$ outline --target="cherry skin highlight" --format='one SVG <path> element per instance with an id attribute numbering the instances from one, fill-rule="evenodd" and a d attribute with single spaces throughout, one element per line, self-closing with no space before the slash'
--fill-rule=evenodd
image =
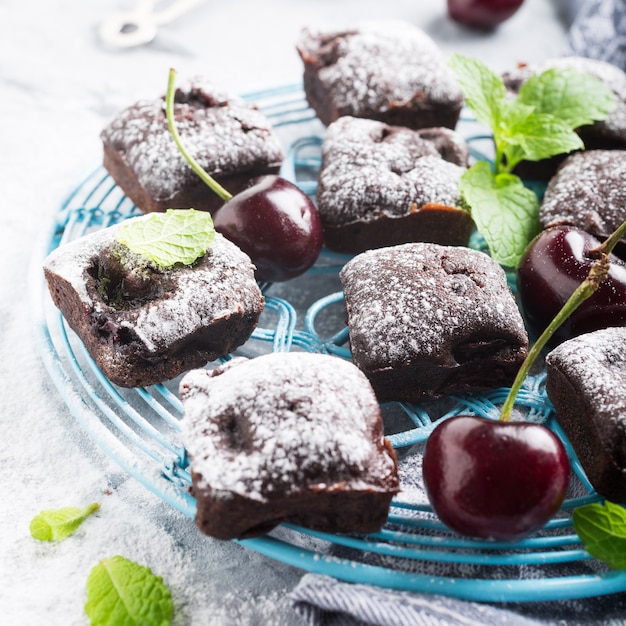
<path id="1" fill-rule="evenodd" d="M 265 176 L 251 180 L 249 186 L 229 200 L 213 214 L 215 230 L 237 245 L 250 256 L 257 269 L 255 274 L 258 281 L 277 282 L 292 279 L 307 271 L 316 261 L 322 248 L 323 239 L 321 221 L 317 209 L 305 193 L 292 183 L 278 176 Z"/>
<path id="2" fill-rule="evenodd" d="M 470 27 L 482 29 L 492 29 L 512 16 L 520 7 L 523 3 L 523 0 L 448 0 L 447 3 L 448 14 L 451 19 Z"/>
<path id="3" fill-rule="evenodd" d="M 516 541 L 543 527 L 563 502 L 569 482 L 570 466 L 566 451 L 562 443 L 550 429 L 537 423 L 496 421 L 476 416 L 457 416 L 443 421 L 432 432 L 427 442 L 423 459 L 423 476 L 429 500 L 434 511 L 449 528 L 469 537 L 502 541 Z"/>
<path id="4" fill-rule="evenodd" d="M 545 329 L 572 293 L 587 276 L 595 260 L 592 251 L 600 245 L 600 241 L 583 230 L 569 226 L 559 226 L 543 231 L 528 246 L 521 259 L 517 274 L 517 289 L 522 311 L 530 331 L 538 335 Z M 552 345 L 581 334 L 610 326 L 626 326 L 626 262 L 611 253 L 610 258 L 609 276 L 589 299 L 583 302 L 556 331 L 550 343 Z"/>

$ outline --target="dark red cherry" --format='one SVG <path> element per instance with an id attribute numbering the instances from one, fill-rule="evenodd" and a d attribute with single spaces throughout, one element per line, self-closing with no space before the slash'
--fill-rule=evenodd
<path id="1" fill-rule="evenodd" d="M 523 3 L 523 0 L 447 0 L 448 15 L 454 20 L 465 25 L 476 28 L 485 29 L 490 29 L 495 27 L 509 18 L 516 12 Z"/>
<path id="2" fill-rule="evenodd" d="M 595 248 L 600 245 L 600 241 L 584 231 L 570 226 L 558 226 L 542 232 L 530 243 L 523 255 L 517 273 L 517 288 L 520 304 L 529 329 L 537 335 L 544 330 L 579 284 L 586 278 L 595 259 L 590 253 Z M 610 326 L 626 326 L 626 262 L 611 253 L 609 276 L 592 296 L 581 304 L 557 330 L 551 341 L 552 345 L 584 333 Z"/>
<path id="3" fill-rule="evenodd" d="M 318 258 L 322 245 L 322 228 L 318 211 L 307 195 L 294 184 L 278 176 L 264 176 L 251 181 L 250 185 L 227 202 L 213 214 L 215 229 L 237 245 L 250 256 L 257 268 L 256 277 L 259 281 L 275 282 L 288 280 L 300 275 L 310 268 Z"/>
<path id="4" fill-rule="evenodd" d="M 566 451 L 560 439 L 548 428 L 537 423 L 496 421 L 474 416 L 459 416 L 444 420 L 434 430 L 427 441 L 423 461 L 423 476 L 430 505 L 445 525 L 461 534 L 475 538 L 508 541 L 518 540 L 543 527 L 559 508 L 564 499 L 569 482 L 570 466 Z"/>

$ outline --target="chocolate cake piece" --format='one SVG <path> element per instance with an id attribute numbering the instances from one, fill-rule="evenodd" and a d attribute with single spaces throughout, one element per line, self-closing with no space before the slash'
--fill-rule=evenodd
<path id="1" fill-rule="evenodd" d="M 195 79 L 179 86 L 175 93 L 174 114 L 178 131 L 186 148 L 204 170 L 233 195 L 242 190 L 253 177 L 278 173 L 283 157 L 283 149 L 267 118 L 252 106 L 201 79 Z M 141 101 L 120 112 L 101 133 L 104 151 L 104 165 L 118 185 L 142 212 L 164 211 L 170 208 L 193 208 L 212 212 L 223 204 L 223 200 L 204 183 L 191 169 L 175 144 L 167 125 L 164 97 L 149 101 Z"/>
<path id="2" fill-rule="evenodd" d="M 323 225 L 325 245 L 331 250 L 354 254 L 370 249 L 417 241 L 439 243 L 443 245 L 467 245 L 474 226 L 468 211 L 463 208 L 458 181 L 468 165 L 469 151 L 466 142 L 455 132 L 444 127 L 415 130 L 386 124 L 382 122 L 345 116 L 332 123 L 325 133 L 322 149 L 322 161 L 318 178 L 317 203 Z"/>
<path id="3" fill-rule="evenodd" d="M 268 532 L 278 524 L 286 521 L 328 532 L 372 532 L 380 529 L 386 520 L 392 496 L 400 490 L 395 453 L 384 439 L 380 407 L 366 378 L 350 362 L 331 356 L 314 353 L 274 353 L 250 359 L 236 358 L 213 370 L 196 370 L 185 375 L 180 384 L 180 393 L 184 408 L 183 441 L 191 459 L 192 492 L 197 502 L 196 522 L 202 532 L 220 539 L 253 537 Z"/>
<path id="4" fill-rule="evenodd" d="M 559 225 L 571 225 L 590 233 L 598 239 L 603 240 L 613 233 L 626 218 L 626 150 L 591 150 L 573 154 L 567 157 L 548 184 L 540 210 L 540 222 L 543 229 Z M 621 251 L 616 248 L 615 252 L 623 257 L 626 250 L 626 238 L 620 242 Z"/>
<path id="5" fill-rule="evenodd" d="M 591 485 L 602 496 L 616 503 L 626 503 L 626 327 L 613 327 L 581 335 L 564 342 L 546 356 L 547 375 L 546 386 L 547 393 L 555 408 L 557 419 L 571 443 Z"/>
<path id="6" fill-rule="evenodd" d="M 307 101 L 326 126 L 343 115 L 381 120 L 387 123 L 411 128 L 444 127 L 455 128 L 463 103 L 463 94 L 438 47 L 426 33 L 408 23 L 382 20 L 357 24 L 354 29 L 339 31 L 315 32 L 309 29 L 303 29 L 296 46 L 304 65 L 303 81 Z"/>
<path id="7" fill-rule="evenodd" d="M 522 64 L 518 67 L 505 73 L 503 77 L 507 89 L 513 93 L 518 93 L 523 83 L 531 76 L 552 68 L 569 69 L 593 75 L 613 91 L 616 97 L 616 106 L 607 119 L 576 129 L 587 150 L 602 149 L 626 149 L 626 73 L 616 66 L 605 61 L 582 57 L 570 56 L 556 58 L 533 64 Z M 522 162 L 515 171 L 523 177 L 540 180 L 549 180 L 566 155 L 559 156 L 537 162 Z"/>
<path id="8" fill-rule="evenodd" d="M 247 340 L 255 328 L 264 305 L 264 300 L 254 277 L 254 268 L 247 254 L 217 233 L 208 252 L 191 266 L 177 266 L 163 271 L 150 266 L 125 267 L 116 254 L 114 237 L 117 225 L 90 234 L 59 247 L 48 256 L 44 263 L 44 272 L 53 301 L 106 377 L 115 384 L 125 387 L 144 386 L 165 381 L 231 352 Z"/>
<path id="9" fill-rule="evenodd" d="M 340 274 L 344 290 L 351 351 L 354 362 L 368 377 L 380 401 L 419 401 L 510 385 L 527 353 L 528 340 L 522 319 L 501 267 L 486 254 L 468 248 L 443 246 L 426 243 L 412 243 L 369 251 L 356 256 L 346 264 Z"/>

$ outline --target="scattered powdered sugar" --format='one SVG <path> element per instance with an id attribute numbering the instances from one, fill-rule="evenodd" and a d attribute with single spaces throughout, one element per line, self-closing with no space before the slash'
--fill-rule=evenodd
<path id="1" fill-rule="evenodd" d="M 206 171 L 213 175 L 250 170 L 260 166 L 278 165 L 283 159 L 283 150 L 265 115 L 238 98 L 229 95 L 198 79 L 184 84 L 177 90 L 174 111 L 177 128 L 186 149 Z M 155 200 L 164 201 L 174 196 L 183 188 L 195 182 L 197 178 L 174 143 L 167 125 L 164 98 L 151 101 L 141 101 L 121 112 L 101 133 L 102 140 L 118 151 L 143 186 Z"/>
<path id="2" fill-rule="evenodd" d="M 325 89 L 332 93 L 337 108 L 343 115 L 359 115 L 363 110 L 376 111 L 385 111 L 396 105 L 402 105 L 410 102 L 417 97 L 431 103 L 433 107 L 449 105 L 451 101 L 457 103 L 462 102 L 462 95 L 456 79 L 446 65 L 443 56 L 435 42 L 424 31 L 405 22 L 380 20 L 358 23 L 354 31 L 335 34 L 335 47 L 329 59 L 322 58 L 318 76 Z M 319 55 L 317 37 L 324 45 L 330 40 L 329 35 L 305 32 L 300 44 L 303 51 L 309 58 Z"/>
<path id="3" fill-rule="evenodd" d="M 382 449 L 383 436 L 379 405 L 367 380 L 355 366 L 336 357 L 306 353 L 273 353 L 249 360 L 241 359 L 213 371 L 195 370 L 187 374 L 180 384 L 185 414 L 182 422 L 183 440 L 191 458 L 193 472 L 200 476 L 199 488 L 209 488 L 214 492 L 236 493 L 257 501 L 299 492 L 309 487 L 322 488 L 348 481 L 352 486 L 366 488 L 377 474 L 383 479 L 393 472 L 394 460 Z"/>
<path id="4" fill-rule="evenodd" d="M 518 346 L 525 345 L 526 335 L 522 319 L 502 269 L 484 253 L 466 248 L 441 246 L 436 244 L 413 243 L 365 252 L 355 257 L 344 266 L 341 275 L 345 296 L 351 347 L 355 361 L 366 367 L 391 367 L 413 361 L 427 360 L 434 365 L 455 366 L 454 346 L 459 343 L 486 338 L 500 337 Z"/>
<path id="5" fill-rule="evenodd" d="M 540 211 L 540 220 L 543 228 L 563 224 L 572 225 L 583 229 L 599 237 L 607 237 L 626 219 L 626 151 L 616 150 L 591 150 L 573 154 L 566 159 L 548 185 Z"/>
<path id="6" fill-rule="evenodd" d="M 448 129 L 431 129 L 419 131 L 389 126 L 377 121 L 344 116 L 328 126 L 324 137 L 317 198 L 320 212 L 325 223 L 337 226 L 363 220 L 374 220 L 383 216 L 398 217 L 406 215 L 431 202 L 458 208 L 461 204 L 458 182 L 467 162 L 467 146 L 459 135 Z"/>
<path id="7" fill-rule="evenodd" d="M 557 368 L 563 373 L 589 402 L 595 413 L 609 417 L 616 416 L 623 422 L 626 415 L 626 327 L 612 327 L 584 334 L 564 342 L 551 351 L 546 358 L 548 369 Z"/>

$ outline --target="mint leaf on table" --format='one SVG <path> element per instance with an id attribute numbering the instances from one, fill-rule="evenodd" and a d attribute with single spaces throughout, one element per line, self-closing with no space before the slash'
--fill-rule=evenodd
<path id="1" fill-rule="evenodd" d="M 460 186 L 461 193 L 470 206 L 481 208 L 471 212 L 478 230 L 487 242 L 492 257 L 503 266 L 515 267 L 529 241 L 539 232 L 538 211 L 538 200 L 534 192 L 526 188 L 518 177 L 509 173 L 494 174 L 489 164 L 483 161 L 475 164 L 461 177 Z"/>
<path id="2" fill-rule="evenodd" d="M 578 72 L 567 68 L 561 69 L 553 68 L 531 77 L 521 86 L 518 99 L 522 103 L 533 106 L 537 113 L 547 113 L 557 118 L 572 129 L 578 128 L 600 120 L 605 120 L 616 106 L 615 94 L 598 78 L 590 74 Z"/>
<path id="3" fill-rule="evenodd" d="M 115 556 L 101 560 L 91 571 L 87 583 L 87 599 L 85 610 L 93 626 L 117 626 L 121 624 L 141 624 L 145 626 L 167 626 L 171 624 L 173 605 L 170 592 L 161 577 L 155 576 L 150 569 L 121 556 Z"/>
<path id="4" fill-rule="evenodd" d="M 33 538 L 42 541 L 52 541 L 65 539 L 74 533 L 86 518 L 99 508 L 99 504 L 93 503 L 83 508 L 75 507 L 65 507 L 57 509 L 44 510 L 34 517 L 30 524 L 30 533 Z"/>
<path id="5" fill-rule="evenodd" d="M 619 505 L 606 501 L 604 505 L 598 504 L 585 505 L 574 510 L 573 519 L 575 530 L 589 553 L 594 557 L 606 563 L 613 569 L 626 569 L 626 509 Z"/>
<path id="6" fill-rule="evenodd" d="M 169 268 L 177 264 L 190 265 L 207 252 L 214 240 L 215 232 L 210 213 L 191 209 L 169 209 L 164 213 L 152 213 L 123 223 L 116 232 L 115 239 L 135 253 L 149 260 L 161 268 Z"/>

